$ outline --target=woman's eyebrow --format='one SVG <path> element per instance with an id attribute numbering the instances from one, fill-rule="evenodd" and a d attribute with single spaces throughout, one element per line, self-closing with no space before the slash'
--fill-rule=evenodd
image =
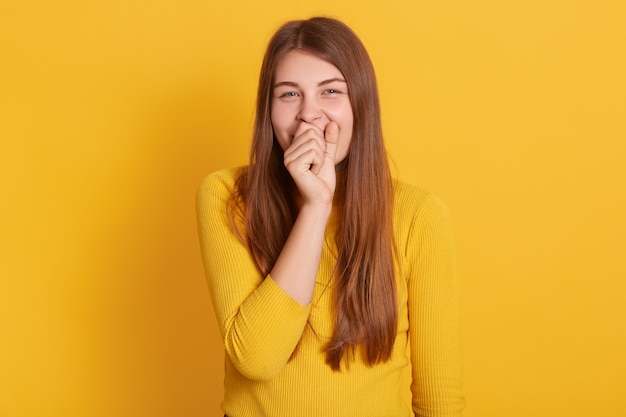
<path id="1" fill-rule="evenodd" d="M 332 79 L 325 80 L 318 83 L 318 87 L 321 86 L 335 82 L 339 82 L 346 83 L 346 82 L 344 79 L 340 78 L 330 78 Z"/>
<path id="2" fill-rule="evenodd" d="M 274 85 L 273 88 L 276 88 L 282 86 L 298 87 L 299 86 L 297 83 L 289 81 L 281 81 L 283 82 L 279 82 Z"/>
<path id="3" fill-rule="evenodd" d="M 332 78 L 319 82 L 317 85 L 318 87 L 329 84 L 335 82 L 339 82 L 346 83 L 345 79 L 339 78 Z M 289 81 L 283 81 L 275 84 L 273 88 L 276 88 L 281 86 L 298 87 L 299 87 L 299 84 L 295 82 Z"/>

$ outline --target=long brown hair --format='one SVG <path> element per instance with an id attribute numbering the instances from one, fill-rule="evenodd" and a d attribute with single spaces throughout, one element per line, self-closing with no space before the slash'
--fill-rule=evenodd
<path id="1" fill-rule="evenodd" d="M 364 46 L 349 27 L 334 19 L 319 17 L 286 23 L 275 33 L 268 46 L 261 68 L 257 100 L 255 125 L 249 166 L 237 181 L 237 192 L 230 200 L 232 225 L 237 212 L 243 216 L 243 231 L 237 231 L 251 253 L 260 272 L 265 275 L 269 273 L 279 255 L 297 216 L 297 208 L 294 198 L 295 186 L 283 163 L 282 150 L 275 140 L 270 115 L 275 70 L 278 63 L 289 51 L 298 50 L 315 55 L 337 67 L 346 78 L 353 115 L 353 134 L 348 156 L 342 163 L 345 167 L 339 176 L 334 199 L 335 207 L 339 212 L 339 225 L 336 233 L 337 259 L 334 275 L 336 282 L 334 297 L 335 324 L 333 336 L 326 347 L 326 362 L 335 370 L 340 370 L 342 358 L 350 351 L 354 355 L 357 345 L 363 345 L 366 362 L 371 365 L 390 359 L 397 330 L 397 308 L 392 241 L 392 183 L 382 136 L 379 102 L 374 69 Z"/>

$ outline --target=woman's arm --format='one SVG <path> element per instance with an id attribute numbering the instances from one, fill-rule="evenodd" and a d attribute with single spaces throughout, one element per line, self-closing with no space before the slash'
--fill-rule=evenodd
<path id="1" fill-rule="evenodd" d="M 197 197 L 197 211 L 201 250 L 210 293 L 228 357 L 241 374 L 251 379 L 264 380 L 273 378 L 288 361 L 300 338 L 308 317 L 323 245 L 325 228 L 331 211 L 335 184 L 335 157 L 338 128 L 334 122 L 323 132 L 305 124 L 298 131 L 292 145 L 285 152 L 285 164 L 300 191 L 301 207 L 293 227 L 269 276 L 264 278 L 259 274 L 251 255 L 231 230 L 227 215 L 227 200 L 234 190 L 234 172 L 222 171 L 207 177 L 199 189 Z"/>
<path id="2" fill-rule="evenodd" d="M 410 233 L 407 256 L 409 261 L 409 319 L 412 372 L 413 411 L 417 417 L 459 417 L 464 406 L 464 398 L 462 392 L 462 365 L 461 360 L 459 286 L 457 275 L 456 260 L 453 232 L 449 213 L 442 202 L 430 194 L 422 204 L 416 216 Z"/>
<path id="3" fill-rule="evenodd" d="M 209 175 L 200 186 L 197 196 L 197 210 L 200 247 L 210 295 L 227 356 L 242 375 L 253 380 L 267 380 L 275 376 L 287 362 L 299 340 L 309 315 L 310 307 L 299 304 L 272 280 L 261 275 L 247 249 L 232 232 L 227 216 L 227 201 L 234 189 L 236 173 L 230 169 Z"/>

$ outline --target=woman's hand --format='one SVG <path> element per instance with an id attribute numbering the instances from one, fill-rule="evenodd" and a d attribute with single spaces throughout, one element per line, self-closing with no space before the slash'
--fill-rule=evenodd
<path id="1" fill-rule="evenodd" d="M 339 128 L 336 122 L 329 122 L 326 126 L 324 131 L 314 124 L 302 122 L 296 131 L 292 143 L 284 152 L 284 164 L 297 186 L 304 204 L 317 203 L 331 206 L 336 184 L 335 165 Z"/>

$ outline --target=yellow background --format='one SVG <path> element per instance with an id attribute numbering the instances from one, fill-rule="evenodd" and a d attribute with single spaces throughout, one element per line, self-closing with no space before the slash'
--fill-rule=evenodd
<path id="1" fill-rule="evenodd" d="M 436 1 L 392 0 L 377 2 L 322 0 L 301 5 L 291 1 L 27 1 L 4 1 L 0 6 L 0 278 L 0 415 L 9 417 L 80 416 L 219 416 L 223 355 L 201 267 L 195 227 L 194 193 L 202 177 L 213 170 L 246 163 L 260 58 L 271 33 L 284 20 L 324 14 L 341 18 L 354 28 L 369 49 L 379 77 L 386 141 L 398 176 L 432 190 L 448 203 L 456 224 L 463 291 L 466 417 L 626 416 L 626 220 L 626 17 L 620 0 Z"/>

